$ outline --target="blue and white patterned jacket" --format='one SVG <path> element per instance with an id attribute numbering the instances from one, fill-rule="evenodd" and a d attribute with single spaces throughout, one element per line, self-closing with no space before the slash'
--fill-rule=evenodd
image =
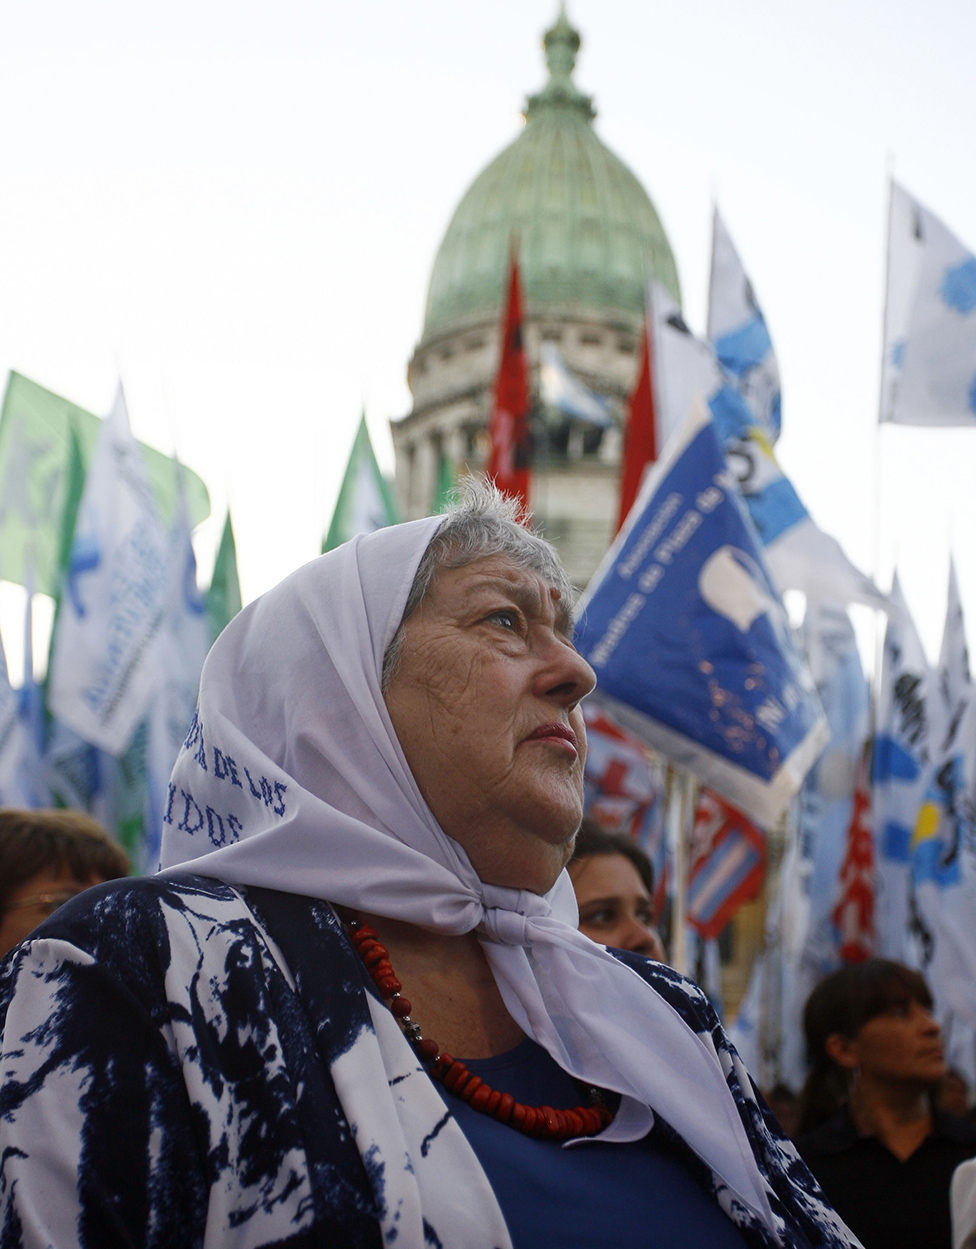
<path id="1" fill-rule="evenodd" d="M 199 876 L 152 878 L 102 885 L 64 907 L 0 965 L 0 1245 L 5 1249 L 51 1246 L 255 1249 L 259 1246 L 456 1246 L 465 1249 L 508 1249 L 511 1243 L 500 1210 L 475 1155 L 389 1014 L 367 991 L 361 965 L 328 904 L 265 890 L 239 890 Z M 704 994 L 669 969 L 635 956 L 624 957 L 700 1033 L 711 1037 L 762 1171 L 769 1182 L 782 1245 L 842 1249 L 857 1244 L 828 1207 L 796 1151 L 767 1120 Z M 742 1209 L 729 1211 L 750 1244 L 769 1249 L 778 1241 Z M 654 1130 L 668 1134 L 721 1202 L 719 1183 L 658 1117 Z"/>

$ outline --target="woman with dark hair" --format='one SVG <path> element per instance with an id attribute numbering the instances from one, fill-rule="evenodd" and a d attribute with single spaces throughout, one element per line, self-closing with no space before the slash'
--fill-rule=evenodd
<path id="1" fill-rule="evenodd" d="M 568 870 L 577 898 L 580 931 L 601 944 L 642 954 L 663 962 L 666 958 L 663 943 L 654 925 L 653 898 L 654 882 L 652 865 L 646 854 L 624 833 L 606 831 L 589 819 L 584 819 L 578 834 Z"/>
<path id="2" fill-rule="evenodd" d="M 934 1109 L 933 1092 L 946 1071 L 941 1032 L 932 1012 L 933 1000 L 922 976 L 897 962 L 876 959 L 844 967 L 819 982 L 805 1006 L 804 1025 L 811 1068 L 801 1100 L 798 1148 L 833 1204 L 867 1249 L 950 1249 L 949 1183 L 955 1166 L 976 1153 L 976 1127 Z"/>

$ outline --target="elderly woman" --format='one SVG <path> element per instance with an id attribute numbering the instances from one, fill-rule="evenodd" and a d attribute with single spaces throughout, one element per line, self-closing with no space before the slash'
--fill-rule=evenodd
<path id="1" fill-rule="evenodd" d="M 641 955 L 614 955 L 576 931 L 576 905 L 565 868 L 580 821 L 585 737 L 579 705 L 595 678 L 571 644 L 570 587 L 550 548 L 514 522 L 511 511 L 485 491 L 454 512 L 361 537 L 311 563 L 236 617 L 212 650 L 204 669 L 198 710 L 168 790 L 160 877 L 96 890 L 61 910 L 3 965 L 4 1036 L 0 1090 L 3 1245 L 422 1246 L 844 1246 L 855 1243 L 758 1105 L 751 1084 L 699 990 Z"/>

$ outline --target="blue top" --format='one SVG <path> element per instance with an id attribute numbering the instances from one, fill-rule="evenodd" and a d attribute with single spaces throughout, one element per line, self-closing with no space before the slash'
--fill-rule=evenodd
<path id="1" fill-rule="evenodd" d="M 541 1245 L 571 1246 L 575 1249 L 701 1249 L 744 1249 L 748 1242 L 661 1136 L 654 1132 L 642 1141 L 620 1144 L 591 1142 L 562 1146 L 557 1142 L 529 1137 L 471 1108 L 442 1085 L 437 1085 L 487 1174 L 510 1231 L 514 1249 L 537 1249 Z M 492 1087 L 526 1104 L 566 1109 L 586 1102 L 576 1084 L 536 1042 L 527 1039 L 514 1049 L 493 1059 L 465 1060 L 466 1066 Z"/>

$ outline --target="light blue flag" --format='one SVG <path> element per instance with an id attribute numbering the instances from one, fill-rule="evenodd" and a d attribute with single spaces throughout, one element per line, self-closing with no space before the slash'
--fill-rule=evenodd
<path id="1" fill-rule="evenodd" d="M 772 445 L 779 436 L 781 425 L 781 395 L 778 365 L 764 317 L 728 232 L 716 208 L 714 216 L 707 336 L 731 385 L 745 402 L 752 416 L 751 424 L 759 428 Z"/>
<path id="2" fill-rule="evenodd" d="M 873 804 L 878 877 L 876 916 L 879 956 L 916 964 L 926 940 L 912 895 L 910 873 L 913 836 L 924 797 L 933 753 L 932 714 L 932 676 L 896 574 L 890 596 L 897 609 L 889 618 L 884 641 L 873 756 Z"/>
<path id="3" fill-rule="evenodd" d="M 547 340 L 542 343 L 540 374 L 541 397 L 544 405 L 559 412 L 565 416 L 604 429 L 611 427 L 614 423 L 606 400 L 586 387 L 568 367 L 555 344 Z"/>
<path id="4" fill-rule="evenodd" d="M 795 642 L 710 416 L 699 403 L 649 474 L 626 522 L 582 598 L 578 623 L 578 647 L 597 672 L 598 686 L 594 697 L 625 727 L 725 796 L 762 827 L 776 823 L 826 741 L 826 723 Z"/>

